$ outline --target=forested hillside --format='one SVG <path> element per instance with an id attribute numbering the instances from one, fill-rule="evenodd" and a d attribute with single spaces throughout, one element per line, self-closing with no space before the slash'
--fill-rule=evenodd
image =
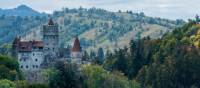
<path id="1" fill-rule="evenodd" d="M 21 5 L 15 8 L 9 9 L 1 9 L 0 7 L 0 15 L 11 16 L 19 16 L 23 17 L 28 16 L 45 16 L 46 14 L 45 13 L 41 13 L 36 11 L 29 7 L 25 5 Z"/>
<path id="2" fill-rule="evenodd" d="M 2 45 L 6 43 L 10 43 L 16 36 L 22 36 L 22 37 L 29 33 L 31 30 L 31 29 L 35 28 L 44 23 L 45 23 L 47 18 L 45 17 L 34 16 L 32 17 L 28 17 L 12 16 L 7 16 L 4 15 L 0 16 L 0 45 Z"/>
<path id="3" fill-rule="evenodd" d="M 129 79 L 133 79 L 137 80 L 137 82 L 141 83 L 141 86 L 147 88 L 198 88 L 200 87 L 199 82 L 200 78 L 199 73 L 200 75 L 200 61 L 199 56 L 200 58 L 199 35 L 200 27 L 198 22 L 190 20 L 188 24 L 187 24 L 182 27 L 176 28 L 173 32 L 165 34 L 163 38 L 159 39 L 153 39 L 153 40 L 149 38 L 148 37 L 137 41 L 132 40 L 130 43 L 131 48 L 127 48 L 125 47 L 124 49 L 116 50 L 115 53 L 108 53 L 106 57 L 105 61 L 103 64 L 104 68 L 110 71 L 115 71 L 117 70 L 123 72 Z"/>
<path id="4" fill-rule="evenodd" d="M 5 86 L 9 88 L 56 88 L 93 88 L 199 88 L 200 72 L 200 51 L 199 32 L 200 30 L 199 17 L 197 21 L 190 20 L 190 22 L 181 27 L 177 27 L 176 29 L 171 32 L 164 34 L 163 38 L 157 39 L 151 39 L 150 37 L 146 37 L 141 39 L 135 40 L 130 40 L 130 47 L 125 47 L 122 49 L 115 50 L 114 52 L 107 52 L 104 60 L 98 54 L 93 57 L 85 56 L 86 60 L 91 61 L 91 64 L 87 65 L 81 65 L 79 68 L 77 64 L 72 64 L 61 61 L 56 62 L 52 68 L 46 69 L 42 72 L 44 76 L 47 81 L 42 84 L 29 84 L 20 77 L 24 76 L 18 71 L 19 67 L 15 60 L 15 59 L 4 56 L 0 56 L 0 65 L 2 72 L 0 75 L 0 87 Z"/>
<path id="5" fill-rule="evenodd" d="M 142 13 L 134 13 L 130 11 L 124 12 L 118 11 L 120 12 L 111 12 L 101 9 L 93 8 L 89 9 L 85 9 L 80 7 L 79 9 L 70 9 L 66 8 L 61 11 L 55 11 L 51 16 L 55 22 L 59 24 L 60 28 L 60 46 L 65 47 L 71 45 L 72 41 L 75 36 L 79 36 L 81 43 L 83 48 L 90 51 L 93 50 L 97 51 L 98 48 L 102 48 L 108 50 L 113 50 L 116 48 L 121 48 L 128 45 L 129 41 L 132 39 L 138 39 L 149 36 L 154 39 L 162 37 L 162 35 L 173 30 L 173 27 L 183 25 L 185 21 L 179 20 L 174 21 L 166 19 L 149 17 Z M 4 44 L 10 44 L 16 36 L 22 36 L 23 39 L 28 40 L 38 39 L 41 40 L 41 32 L 42 25 L 47 23 L 48 19 L 47 15 L 41 16 L 20 16 L 0 15 L 0 47 L 10 47 Z M 34 14 L 35 11 L 26 6 L 21 5 L 17 8 L 12 10 L 22 11 L 20 10 L 29 12 L 33 11 Z"/>
<path id="6" fill-rule="evenodd" d="M 132 39 L 138 39 L 144 37 L 149 36 L 152 38 L 160 38 L 163 34 L 167 32 L 172 31 L 175 26 L 179 26 L 185 23 L 181 20 L 174 21 L 160 18 L 156 18 L 145 16 L 145 14 L 143 13 L 134 13 L 130 11 L 124 12 L 118 11 L 120 12 L 111 12 L 101 9 L 93 8 L 89 9 L 85 9 L 80 7 L 79 9 L 70 9 L 66 8 L 61 11 L 55 11 L 52 16 L 55 21 L 60 25 L 60 42 L 61 46 L 67 46 L 71 44 L 74 37 L 78 35 L 81 41 L 82 47 L 88 50 L 90 50 L 97 49 L 101 47 L 105 49 L 109 49 L 112 50 L 115 48 L 121 48 L 125 46 L 128 46 L 128 42 Z M 35 39 L 41 38 L 41 36 L 33 37 L 34 33 L 40 34 L 39 30 L 35 30 L 35 32 L 30 33 L 32 34 L 27 34 L 26 39 L 37 38 Z"/>
<path id="7" fill-rule="evenodd" d="M 44 24 L 47 20 L 47 15 L 43 13 L 40 13 L 36 11 L 31 8 L 24 5 L 21 5 L 16 8 L 10 9 L 0 9 L 0 47 L 3 47 L 8 44 L 9 46 L 12 40 L 17 36 L 22 36 L 22 37 L 26 35 L 32 31 L 32 30 L 39 29 L 39 25 Z"/>

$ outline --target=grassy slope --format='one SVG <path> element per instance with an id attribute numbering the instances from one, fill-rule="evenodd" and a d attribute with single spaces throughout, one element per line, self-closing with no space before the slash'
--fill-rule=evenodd
<path id="1" fill-rule="evenodd" d="M 86 50 L 91 51 L 89 50 L 94 50 L 96 51 L 99 47 L 103 47 L 101 48 L 112 50 L 118 48 L 122 48 L 126 46 L 129 46 L 129 43 L 131 39 L 136 39 L 136 36 L 139 31 L 140 33 L 140 29 L 135 29 L 131 30 L 132 31 L 126 33 L 126 34 L 123 35 L 125 36 L 119 37 L 119 39 L 117 41 L 117 45 L 116 42 L 111 42 L 107 40 L 104 40 L 104 41 L 99 43 L 95 46 L 88 47 Z M 165 34 L 169 29 L 165 27 L 159 25 L 153 24 L 154 25 L 148 24 L 142 26 L 146 29 L 141 33 L 141 38 L 149 36 L 152 38 L 158 38 L 162 37 L 162 36 L 164 32 Z M 93 29 L 84 33 L 79 36 L 80 38 L 84 38 L 90 40 L 95 40 L 96 35 L 95 34 L 96 29 Z M 159 33 L 162 31 L 163 33 Z M 101 38 L 103 39 L 103 37 Z"/>
<path id="2" fill-rule="evenodd" d="M 173 31 L 171 30 L 174 29 L 169 27 L 175 27 L 177 25 L 172 22 L 174 21 L 161 21 L 162 24 L 167 24 L 171 26 L 165 26 L 157 24 L 145 23 L 141 23 L 141 21 L 136 21 L 132 22 L 129 20 L 137 18 L 136 15 L 132 15 L 128 13 L 114 13 L 118 18 L 122 17 L 123 18 L 125 22 L 124 23 L 117 20 L 112 19 L 106 16 L 112 12 L 104 12 L 107 13 L 101 16 L 93 12 L 91 17 L 87 17 L 89 15 L 87 11 L 85 11 L 83 16 L 78 16 L 79 12 L 73 13 L 64 13 L 64 15 L 59 16 L 53 19 L 60 25 L 60 42 L 64 44 L 66 46 L 73 43 L 72 42 L 74 37 L 78 33 L 80 39 L 85 39 L 89 41 L 95 42 L 95 45 L 91 45 L 88 47 L 86 47 L 86 50 L 95 50 L 99 48 L 99 47 L 103 47 L 104 49 L 108 49 L 112 50 L 115 48 L 121 48 L 125 46 L 128 46 L 130 40 L 134 38 L 135 40 L 139 35 L 142 37 L 150 36 L 152 38 L 159 38 L 165 33 L 169 31 Z M 112 32 L 121 30 L 122 29 L 118 29 L 110 28 L 114 25 L 120 25 L 124 26 L 129 25 L 133 25 L 133 29 L 128 31 L 124 33 L 123 32 L 121 36 L 117 36 L 117 40 L 115 41 L 109 41 L 107 36 Z M 29 39 L 33 39 L 40 40 L 41 38 L 41 27 L 34 27 L 36 28 L 32 29 L 33 31 L 26 35 L 24 39 L 29 40 Z M 81 32 L 76 32 L 80 30 L 72 25 L 76 25 L 81 28 L 91 24 L 92 21 L 96 21 L 95 26 L 84 30 L 81 30 Z M 72 22 L 68 24 L 64 24 L 64 19 L 68 19 Z M 107 23 L 109 27 L 102 26 L 101 24 L 103 23 Z M 144 17 L 140 19 L 145 20 L 150 17 Z M 156 22 L 159 19 L 155 18 Z M 138 24 L 142 26 L 140 28 Z M 105 17 L 106 19 L 102 18 Z"/>

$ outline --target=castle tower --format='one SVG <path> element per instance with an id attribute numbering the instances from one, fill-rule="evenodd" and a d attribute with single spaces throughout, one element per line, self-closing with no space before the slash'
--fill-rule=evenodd
<path id="1" fill-rule="evenodd" d="M 82 49 L 80 45 L 80 41 L 79 41 L 78 37 L 76 37 L 74 43 L 74 44 L 71 50 L 71 58 L 72 60 L 71 61 L 75 63 L 81 63 L 82 55 Z"/>
<path id="2" fill-rule="evenodd" d="M 52 19 L 50 19 L 48 23 L 48 24 L 43 26 L 43 36 L 44 48 L 44 52 L 45 60 L 50 61 L 57 59 L 59 55 L 58 56 L 59 52 L 59 33 L 58 26 L 56 23 L 55 25 Z"/>

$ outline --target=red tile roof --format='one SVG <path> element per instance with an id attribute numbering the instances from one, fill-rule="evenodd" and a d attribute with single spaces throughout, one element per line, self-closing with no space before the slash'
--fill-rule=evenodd
<path id="1" fill-rule="evenodd" d="M 80 52 L 81 50 L 81 48 L 80 43 L 78 38 L 77 36 L 74 42 L 73 49 L 72 47 L 72 52 Z"/>
<path id="2" fill-rule="evenodd" d="M 44 44 L 43 41 L 21 41 L 20 38 L 15 38 L 14 43 L 13 41 L 13 45 L 14 47 L 12 48 L 16 48 L 16 46 L 19 51 L 24 51 L 28 52 L 32 51 L 32 49 L 36 47 L 37 48 L 43 48 Z"/>
<path id="3" fill-rule="evenodd" d="M 19 51 L 25 51 L 29 52 L 32 51 L 32 43 L 30 42 L 20 42 L 19 45 Z"/>
<path id="4" fill-rule="evenodd" d="M 43 41 L 33 41 L 32 44 L 34 47 L 43 47 L 44 45 Z"/>

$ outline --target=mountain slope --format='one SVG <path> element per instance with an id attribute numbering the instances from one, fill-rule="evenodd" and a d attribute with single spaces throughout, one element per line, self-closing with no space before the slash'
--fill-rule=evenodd
<path id="1" fill-rule="evenodd" d="M 164 33 L 172 31 L 176 25 L 177 26 L 182 25 L 184 22 L 180 20 L 174 21 L 165 19 L 149 17 L 144 15 L 144 13 L 133 13 L 129 11 L 125 12 L 111 12 L 101 9 L 92 8 L 90 9 L 85 9 L 81 8 L 77 9 L 67 9 L 67 8 L 62 11 L 55 11 L 53 15 L 54 19 L 60 26 L 60 42 L 61 46 L 67 46 L 71 44 L 74 37 L 74 36 L 78 35 L 80 39 L 82 45 L 84 49 L 90 50 L 94 49 L 98 49 L 99 47 L 103 47 L 104 49 L 108 49 L 112 50 L 115 48 L 120 48 L 128 45 L 130 40 L 132 39 L 136 39 L 149 36 L 152 38 L 160 38 Z M 34 38 L 30 35 L 34 35 L 34 33 L 38 33 L 37 35 L 42 34 L 36 30 L 34 30 L 38 32 L 33 32 L 29 34 L 27 34 L 26 39 Z M 36 39 L 41 38 L 41 37 L 37 36 Z"/>
<path id="2" fill-rule="evenodd" d="M 0 9 L 0 15 L 13 16 L 23 16 L 21 17 L 30 16 L 45 16 L 45 14 L 44 13 L 40 13 L 25 5 L 21 5 L 16 8 L 10 9 Z"/>
<path id="3" fill-rule="evenodd" d="M 114 49 L 123 47 L 128 45 L 129 41 L 132 39 L 137 39 L 148 36 L 152 38 L 160 38 L 164 34 L 173 30 L 177 26 L 184 24 L 184 21 L 180 20 L 175 21 L 166 19 L 149 17 L 142 13 L 134 13 L 130 11 L 124 12 L 111 12 L 101 9 L 94 8 L 86 9 L 82 8 L 76 9 L 70 9 L 66 8 L 61 11 L 56 11 L 51 15 L 54 21 L 59 24 L 60 34 L 60 46 L 65 47 L 72 43 L 74 37 L 78 35 L 80 39 L 82 47 L 87 50 L 97 49 L 102 46 L 104 49 L 108 49 L 112 50 Z M 2 34 L 0 37 L 1 40 L 0 45 L 7 43 L 9 43 L 13 40 L 15 36 L 20 35 L 25 40 L 31 40 L 35 39 L 37 40 L 42 38 L 41 33 L 41 26 L 47 22 L 47 17 L 39 16 L 25 17 L 21 16 L 17 17 L 10 16 L 8 14 L 0 17 L 0 33 Z M 28 14 L 30 13 L 25 11 L 29 9 L 24 6 L 20 6 L 16 9 L 21 10 L 25 10 L 24 14 Z"/>

